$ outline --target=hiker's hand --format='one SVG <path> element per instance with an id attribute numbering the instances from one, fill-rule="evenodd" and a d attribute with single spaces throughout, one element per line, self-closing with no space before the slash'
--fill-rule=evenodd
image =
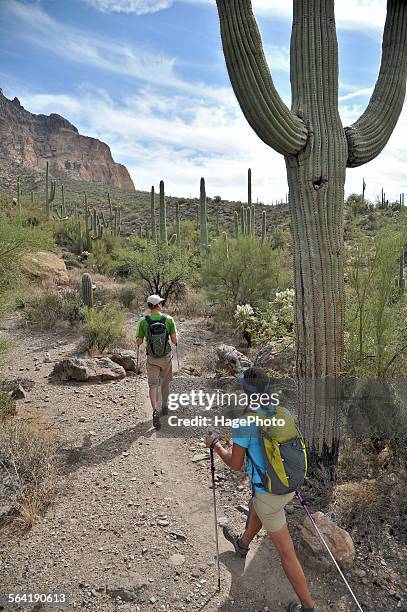
<path id="1" fill-rule="evenodd" d="M 217 434 L 216 433 L 212 433 L 207 435 L 205 440 L 205 444 L 206 448 L 209 448 L 211 445 L 213 441 L 217 436 Z M 214 448 L 219 444 L 219 441 L 218 441 Z"/>

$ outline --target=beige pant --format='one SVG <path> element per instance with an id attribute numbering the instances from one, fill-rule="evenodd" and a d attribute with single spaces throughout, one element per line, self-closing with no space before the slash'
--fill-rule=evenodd
<path id="1" fill-rule="evenodd" d="M 172 355 L 170 352 L 168 355 L 161 357 L 156 357 L 147 355 L 146 369 L 149 387 L 157 387 L 160 383 L 160 379 L 164 379 L 170 381 L 173 379 L 172 370 Z"/>
<path id="2" fill-rule="evenodd" d="M 256 491 L 253 501 L 253 505 L 257 515 L 262 523 L 264 529 L 269 533 L 273 533 L 281 529 L 286 523 L 286 517 L 284 508 L 293 498 L 295 494 L 294 492 L 282 495 L 278 495 L 270 493 L 260 493 Z"/>

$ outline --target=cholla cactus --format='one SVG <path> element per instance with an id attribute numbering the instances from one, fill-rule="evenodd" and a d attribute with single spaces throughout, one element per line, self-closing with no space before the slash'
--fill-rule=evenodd
<path id="1" fill-rule="evenodd" d="M 250 304 L 245 304 L 243 305 L 237 305 L 235 310 L 234 317 L 237 326 L 237 330 L 241 333 L 245 339 L 247 343 L 248 349 L 252 344 L 252 338 L 255 332 L 257 319 L 256 319 L 254 311 Z"/>

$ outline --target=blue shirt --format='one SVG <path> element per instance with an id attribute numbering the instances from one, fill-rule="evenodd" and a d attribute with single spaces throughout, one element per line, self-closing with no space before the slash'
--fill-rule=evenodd
<path id="1" fill-rule="evenodd" d="M 259 426 L 254 423 L 246 424 L 241 423 L 233 432 L 233 443 L 248 450 L 249 455 L 253 458 L 255 462 L 264 473 L 266 469 L 259 430 Z M 267 493 L 267 492 L 262 485 L 261 479 L 247 454 L 245 460 L 245 465 L 252 483 L 257 491 L 261 493 Z M 256 412 L 254 409 L 252 412 Z"/>

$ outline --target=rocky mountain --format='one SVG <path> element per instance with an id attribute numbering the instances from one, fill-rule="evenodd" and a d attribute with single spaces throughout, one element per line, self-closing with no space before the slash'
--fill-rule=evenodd
<path id="1" fill-rule="evenodd" d="M 114 162 L 109 146 L 97 139 L 79 134 L 78 129 L 62 116 L 54 113 L 47 115 L 30 113 L 22 106 L 17 97 L 9 101 L 0 88 L 0 161 L 1 171 L 0 181 L 6 188 L 8 183 L 15 182 L 15 173 L 22 174 L 26 172 L 44 172 L 48 160 L 51 175 L 58 179 L 72 179 L 95 183 L 101 183 L 115 187 L 134 190 L 134 185 L 126 167 L 121 164 Z"/>

